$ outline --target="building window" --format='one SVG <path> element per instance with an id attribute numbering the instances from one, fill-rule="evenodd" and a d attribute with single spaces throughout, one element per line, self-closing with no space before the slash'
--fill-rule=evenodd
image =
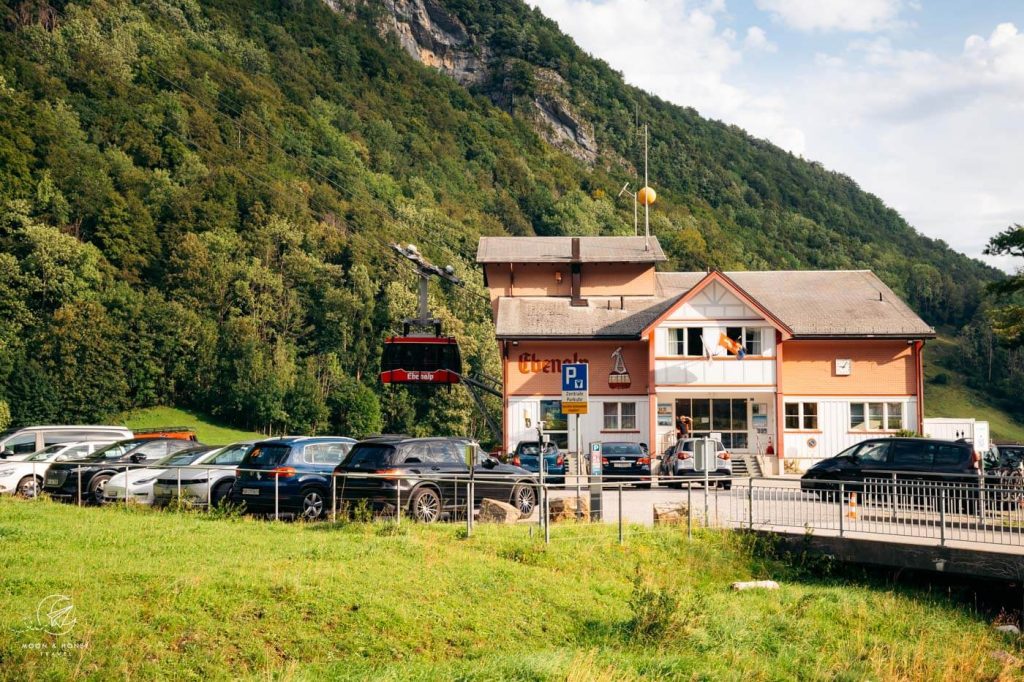
<path id="1" fill-rule="evenodd" d="M 703 328 L 699 327 L 688 327 L 684 328 L 676 328 L 671 330 L 670 339 L 670 350 L 673 354 L 678 356 L 699 357 L 704 355 L 703 332 Z"/>
<path id="2" fill-rule="evenodd" d="M 818 430 L 818 404 L 811 402 L 786 402 L 784 406 L 785 410 L 784 416 L 785 420 L 785 428 L 788 430 Z"/>
<path id="3" fill-rule="evenodd" d="M 850 403 L 850 431 L 896 431 L 903 428 L 903 403 L 895 402 Z"/>
<path id="4" fill-rule="evenodd" d="M 758 327 L 726 327 L 726 336 L 740 344 L 744 348 L 747 355 L 754 356 L 759 356 L 763 354 L 762 332 L 762 328 Z"/>
<path id="5" fill-rule="evenodd" d="M 604 415 L 603 428 L 607 431 L 632 431 L 637 429 L 636 408 L 636 402 L 604 402 Z"/>
<path id="6" fill-rule="evenodd" d="M 540 400 L 540 418 L 544 423 L 544 431 L 558 448 L 564 450 L 568 450 L 568 419 L 561 411 L 561 400 Z"/>
<path id="7" fill-rule="evenodd" d="M 687 399 L 676 399 L 676 417 L 685 416 L 691 417 L 693 424 L 692 438 L 708 438 L 712 432 L 721 434 L 722 442 L 727 449 L 746 449 L 748 445 L 748 407 L 746 399 Z"/>

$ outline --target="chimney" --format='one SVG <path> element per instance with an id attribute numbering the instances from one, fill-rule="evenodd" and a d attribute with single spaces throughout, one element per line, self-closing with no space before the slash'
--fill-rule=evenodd
<path id="1" fill-rule="evenodd" d="M 571 300 L 570 305 L 574 307 L 584 307 L 588 306 L 588 302 L 581 297 L 581 256 L 580 239 L 577 237 L 571 237 Z"/>

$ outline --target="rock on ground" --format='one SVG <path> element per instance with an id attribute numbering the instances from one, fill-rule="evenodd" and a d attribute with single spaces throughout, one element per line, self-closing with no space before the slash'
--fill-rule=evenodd
<path id="1" fill-rule="evenodd" d="M 478 519 L 480 522 L 503 523 L 508 524 L 515 523 L 520 519 L 521 513 L 518 508 L 508 503 L 486 498 L 481 503 Z"/>
<path id="2" fill-rule="evenodd" d="M 681 523 L 686 521 L 687 517 L 687 505 L 683 503 L 660 503 L 653 505 L 653 516 L 655 524 L 662 523 Z"/>
<path id="3" fill-rule="evenodd" d="M 577 520 L 577 511 L 581 520 L 590 520 L 590 502 L 588 497 L 576 497 L 569 497 L 549 500 L 549 518 L 554 521 Z"/>

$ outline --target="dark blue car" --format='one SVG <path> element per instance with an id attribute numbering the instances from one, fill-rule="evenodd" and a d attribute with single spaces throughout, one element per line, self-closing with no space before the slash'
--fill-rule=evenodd
<path id="1" fill-rule="evenodd" d="M 548 442 L 543 445 L 545 469 L 545 483 L 560 484 L 565 483 L 566 467 L 566 459 L 558 450 L 556 444 Z M 534 473 L 540 473 L 540 462 L 541 444 L 537 441 L 523 441 L 518 444 L 510 459 L 510 463 Z"/>
<path id="2" fill-rule="evenodd" d="M 320 437 L 291 437 L 267 440 L 257 443 L 238 466 L 236 479 L 232 488 L 230 498 L 233 503 L 245 503 L 245 512 L 255 514 L 287 514 L 310 520 L 322 519 L 329 511 L 332 490 L 331 477 L 333 470 L 345 457 L 356 441 L 352 438 L 324 436 Z"/>

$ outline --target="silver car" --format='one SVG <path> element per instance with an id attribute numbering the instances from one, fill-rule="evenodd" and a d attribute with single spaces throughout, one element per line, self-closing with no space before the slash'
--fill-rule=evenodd
<path id="1" fill-rule="evenodd" d="M 169 469 L 162 473 L 154 483 L 153 492 L 153 505 L 164 506 L 176 499 L 191 501 L 199 505 L 211 504 L 215 506 L 228 495 L 235 480 L 235 469 L 257 441 L 243 441 L 226 446 L 210 453 L 197 462 L 196 466 L 177 469 Z"/>
<path id="2" fill-rule="evenodd" d="M 704 473 L 696 470 L 694 460 L 694 443 L 699 439 L 693 438 L 681 438 L 662 458 L 660 473 L 669 487 L 679 487 L 683 485 L 681 478 L 700 482 L 704 477 Z M 715 468 L 708 473 L 709 479 L 719 479 L 714 484 L 726 490 L 731 489 L 732 463 L 731 455 L 720 441 L 715 440 L 716 455 Z"/>

